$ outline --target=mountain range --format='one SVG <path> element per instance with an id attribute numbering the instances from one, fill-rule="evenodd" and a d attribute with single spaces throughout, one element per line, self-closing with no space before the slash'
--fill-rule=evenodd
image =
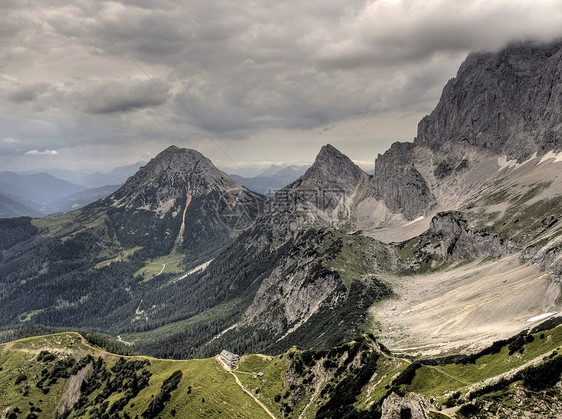
<path id="1" fill-rule="evenodd" d="M 108 195 L 118 189 L 120 185 L 107 185 L 95 188 L 88 188 L 56 177 L 47 173 L 24 174 L 11 172 L 0 172 L 0 218 L 12 218 L 24 216 L 40 217 L 73 210 L 84 206 Z"/>
<path id="2" fill-rule="evenodd" d="M 361 347 L 366 355 L 333 361 L 343 369 L 340 379 L 374 381 L 375 369 L 366 369 L 367 378 L 354 377 L 376 349 L 419 359 L 463 353 L 481 354 L 497 340 L 510 338 L 559 312 L 562 269 L 562 183 L 559 177 L 562 158 L 562 42 L 545 45 L 530 43 L 512 45 L 497 53 L 471 53 L 454 78 L 447 83 L 436 109 L 420 121 L 414 142 L 397 143 L 376 158 L 374 174 L 370 176 L 334 147 L 326 144 L 304 174 L 269 197 L 256 193 L 225 174 L 197 151 L 171 146 L 157 155 L 113 193 L 78 210 L 56 217 L 39 219 L 21 218 L 0 220 L 0 324 L 9 332 L 28 326 L 103 331 L 129 344 L 131 348 L 156 356 L 177 358 L 212 357 L 224 348 L 243 354 L 259 352 L 274 356 L 297 346 L 326 363 L 325 354 L 367 332 L 375 336 Z M 325 398 L 314 410 L 319 417 L 340 417 Z M 353 412 L 367 415 L 371 405 L 354 405 Z M 433 401 L 418 402 L 421 410 L 433 410 Z M 286 371 L 285 385 L 297 384 Z M 398 398 L 406 395 L 388 382 Z M 508 351 L 505 341 L 498 349 Z"/>
<path id="3" fill-rule="evenodd" d="M 23 216 L 40 217 L 75 210 L 93 202 L 106 197 L 117 190 L 126 180 L 137 171 L 141 164 L 137 163 L 132 165 L 117 167 L 107 173 L 90 173 L 73 170 L 51 169 L 47 172 L 29 173 L 0 172 L 0 218 L 13 218 Z"/>
<path id="4" fill-rule="evenodd" d="M 272 195 L 278 190 L 293 182 L 305 173 L 309 166 L 300 166 L 294 165 L 284 166 L 272 165 L 257 176 L 253 177 L 243 177 L 239 175 L 230 175 L 231 178 L 252 191 L 265 195 Z"/>
<path id="5" fill-rule="evenodd" d="M 87 173 L 57 169 L 53 169 L 46 173 L 22 173 L 4 172 L 0 173 L 0 218 L 14 218 L 24 216 L 38 217 L 67 212 L 80 208 L 108 196 L 122 186 L 129 177 L 136 173 L 141 164 L 137 163 L 133 165 L 118 167 L 107 173 Z M 295 180 L 303 174 L 309 166 L 281 166 L 273 165 L 257 176 L 253 177 L 244 177 L 237 175 L 229 175 L 233 180 L 253 191 L 263 195 L 272 194 Z"/>

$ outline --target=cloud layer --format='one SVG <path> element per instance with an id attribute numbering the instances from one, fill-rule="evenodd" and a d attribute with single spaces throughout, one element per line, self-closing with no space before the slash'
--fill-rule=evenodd
<path id="1" fill-rule="evenodd" d="M 363 146 L 357 153 L 375 156 L 380 139 L 386 148 L 388 135 L 375 129 L 378 122 L 385 127 L 384 119 L 401 120 L 429 113 L 437 101 L 442 86 L 470 50 L 496 49 L 514 41 L 530 39 L 549 40 L 562 36 L 562 2 L 551 0 L 449 2 L 445 0 L 359 1 L 297 1 L 223 2 L 213 0 L 75 1 L 4 0 L 0 26 L 0 155 L 5 156 L 4 166 L 36 165 L 39 156 L 66 165 L 71 159 L 102 165 L 97 159 L 135 161 L 172 143 L 205 149 L 221 158 L 214 144 L 244 152 L 244 161 L 275 160 L 294 161 L 313 152 L 321 142 L 345 143 L 369 116 L 378 115 L 358 140 Z M 300 142 L 291 140 L 276 159 L 262 155 L 278 137 L 304 137 Z M 410 139 L 416 133 L 411 123 L 397 135 Z M 337 138 L 326 134 L 334 126 L 345 126 L 338 131 Z M 114 150 L 109 156 L 91 151 L 98 147 L 100 151 Z"/>

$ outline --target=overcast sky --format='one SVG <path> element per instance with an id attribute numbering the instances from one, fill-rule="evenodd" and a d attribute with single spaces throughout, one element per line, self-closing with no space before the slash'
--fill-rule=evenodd
<path id="1" fill-rule="evenodd" d="M 412 141 L 419 120 L 434 108 L 443 88 L 470 50 L 497 49 L 513 41 L 530 39 L 549 40 L 562 36 L 562 1 L 558 0 L 401 0 L 309 0 L 305 1 L 133 0 L 108 1 L 94 0 L 1 0 L 0 21 L 0 170 L 26 171 L 55 167 L 88 170 L 108 170 L 116 166 L 147 160 L 170 144 L 197 149 L 226 171 L 252 173 L 251 168 L 275 163 L 310 164 L 323 144 L 331 143 L 367 169 L 394 141 Z"/>

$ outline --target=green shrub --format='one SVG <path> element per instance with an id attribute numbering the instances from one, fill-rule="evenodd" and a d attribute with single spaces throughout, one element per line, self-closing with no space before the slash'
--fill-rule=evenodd
<path id="1" fill-rule="evenodd" d="M 544 390 L 553 386 L 559 381 L 562 371 L 562 356 L 556 356 L 555 358 L 548 360 L 542 364 L 537 366 L 531 366 L 527 368 L 520 373 L 523 378 L 523 385 L 530 390 L 537 391 Z"/>
<path id="2" fill-rule="evenodd" d="M 518 335 L 517 338 L 508 345 L 509 355 L 513 355 L 516 352 L 523 353 L 524 349 L 524 346 L 526 342 L 525 336 L 521 335 Z"/>
<path id="3" fill-rule="evenodd" d="M 171 392 L 175 390 L 178 386 L 180 382 L 183 375 L 182 370 L 178 370 L 174 372 L 173 371 L 172 375 L 163 382 L 160 392 L 150 403 L 147 409 L 142 413 L 142 417 L 146 419 L 152 419 L 157 417 L 164 409 L 166 403 L 170 400 L 171 396 Z M 204 399 L 201 400 L 204 402 Z"/>
<path id="4" fill-rule="evenodd" d="M 468 418 L 477 416 L 480 411 L 480 409 L 477 405 L 470 403 L 464 405 L 459 409 L 459 413 L 463 416 Z"/>
<path id="5" fill-rule="evenodd" d="M 13 384 L 17 385 L 24 381 L 27 381 L 28 378 L 26 374 L 20 374 L 17 378 L 16 376 L 15 383 Z"/>
<path id="6" fill-rule="evenodd" d="M 393 386 L 406 385 L 410 385 L 415 377 L 417 369 L 421 368 L 422 364 L 418 362 L 415 362 L 411 364 L 394 379 L 392 383 Z"/>

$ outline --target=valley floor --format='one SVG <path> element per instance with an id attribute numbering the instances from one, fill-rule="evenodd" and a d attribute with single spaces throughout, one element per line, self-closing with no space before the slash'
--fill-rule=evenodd
<path id="1" fill-rule="evenodd" d="M 561 310 L 557 300 L 560 294 L 560 285 L 552 280 L 549 274 L 539 272 L 535 265 L 520 265 L 516 255 L 496 261 L 476 261 L 458 265 L 430 275 L 415 275 L 388 279 L 398 297 L 378 303 L 370 312 L 378 322 L 380 341 L 394 351 L 411 355 L 433 356 L 462 350 L 472 352 L 483 348 L 500 339 L 504 339 L 540 322 L 541 318 L 532 318 L 547 313 L 554 314 Z"/>

